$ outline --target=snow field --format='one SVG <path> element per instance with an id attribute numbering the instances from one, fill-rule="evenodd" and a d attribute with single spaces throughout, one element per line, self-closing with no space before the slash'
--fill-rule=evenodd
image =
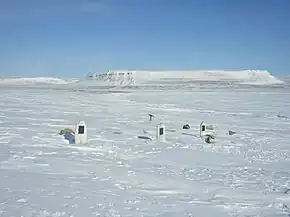
<path id="1" fill-rule="evenodd" d="M 288 92 L 255 92 L 247 93 L 231 91 L 192 91 L 188 92 L 174 91 L 145 92 L 137 91 L 130 93 L 99 94 L 53 90 L 9 89 L 1 88 L 0 107 L 0 172 L 2 178 L 0 184 L 0 216 L 6 217 L 17 216 L 75 216 L 225 216 L 289 216 L 290 196 L 284 193 L 289 186 L 290 174 L 289 150 L 290 128 L 290 98 Z M 57 133 L 64 127 L 73 127 L 80 120 L 84 120 L 88 127 L 89 145 L 70 145 Z M 199 138 L 199 125 L 201 121 L 214 125 L 217 131 L 217 143 L 209 145 Z M 143 135 L 155 137 L 156 125 L 162 121 L 166 126 L 166 143 L 138 139 L 137 136 Z M 192 126 L 190 130 L 182 130 L 182 125 L 188 123 Z M 148 122 L 148 112 L 156 116 L 152 122 Z M 236 131 L 236 135 L 226 136 L 229 129 Z M 278 114 L 285 116 L 281 119 Z"/>

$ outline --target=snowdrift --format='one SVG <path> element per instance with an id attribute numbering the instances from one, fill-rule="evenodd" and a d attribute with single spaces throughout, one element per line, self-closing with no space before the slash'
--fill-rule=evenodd
<path id="1" fill-rule="evenodd" d="M 207 71 L 203 70 L 173 71 L 158 71 L 136 70 L 117 70 L 111 71 L 111 70 L 105 73 L 94 73 L 89 76 L 91 80 L 92 79 L 105 81 L 115 85 L 133 85 L 144 84 L 150 82 L 170 82 L 178 80 L 182 81 L 219 82 L 223 81 L 232 82 L 237 82 L 241 84 L 260 85 L 265 85 L 282 84 L 285 82 L 278 79 L 272 75 L 268 71 L 256 70 L 227 71 L 221 70 L 211 70 Z"/>
<path id="2" fill-rule="evenodd" d="M 71 82 L 69 82 L 59 78 L 49 77 L 29 77 L 27 78 L 0 78 L 0 85 L 33 85 L 42 84 L 40 85 L 49 84 L 67 84 Z"/>

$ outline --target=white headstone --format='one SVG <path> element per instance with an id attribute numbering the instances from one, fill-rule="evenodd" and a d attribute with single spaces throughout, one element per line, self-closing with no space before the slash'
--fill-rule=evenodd
<path id="1" fill-rule="evenodd" d="M 200 137 L 202 137 L 206 135 L 207 131 L 206 124 L 203 122 L 201 122 L 200 125 Z"/>
<path id="2" fill-rule="evenodd" d="M 165 142 L 165 126 L 164 124 L 160 124 L 158 125 L 157 125 L 156 140 L 158 141 Z"/>
<path id="3" fill-rule="evenodd" d="M 87 127 L 84 121 L 80 121 L 77 125 L 76 123 L 75 132 L 75 143 L 78 144 L 83 144 L 87 143 Z"/>
<path id="4" fill-rule="evenodd" d="M 201 138 L 209 136 L 209 135 L 213 137 L 216 137 L 215 127 L 212 125 L 208 125 L 203 122 L 201 122 L 200 125 L 200 136 Z"/>

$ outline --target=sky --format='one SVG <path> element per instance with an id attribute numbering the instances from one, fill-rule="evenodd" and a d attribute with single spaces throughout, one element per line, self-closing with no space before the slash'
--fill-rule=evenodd
<path id="1" fill-rule="evenodd" d="M 83 76 L 90 72 L 100 72 L 116 69 L 207 69 L 242 70 L 240 69 L 268 70 L 273 74 L 286 75 L 290 73 L 290 0 L 139 0 L 10 0 L 0 0 L 0 76 Z"/>

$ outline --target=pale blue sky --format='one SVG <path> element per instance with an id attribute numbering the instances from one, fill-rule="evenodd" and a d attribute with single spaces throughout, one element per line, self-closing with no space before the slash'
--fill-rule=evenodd
<path id="1" fill-rule="evenodd" d="M 143 0 L 7 0 L 0 0 L 0 75 L 67 76 L 82 76 L 91 71 L 103 71 L 111 69 L 244 69 L 263 69 L 268 70 L 275 74 L 290 74 L 290 0 Z"/>

